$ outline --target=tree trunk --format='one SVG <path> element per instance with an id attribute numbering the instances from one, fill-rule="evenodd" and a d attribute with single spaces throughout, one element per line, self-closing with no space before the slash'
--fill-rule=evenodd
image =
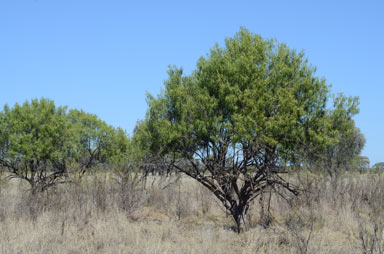
<path id="1" fill-rule="evenodd" d="M 32 196 L 36 196 L 37 192 L 38 192 L 37 185 L 35 180 L 31 178 L 29 182 L 31 186 L 31 192 Z"/>
<path id="2" fill-rule="evenodd" d="M 236 229 L 237 233 L 240 233 L 245 231 L 246 230 L 245 217 L 245 211 L 244 206 L 236 206 L 231 210 L 231 214 L 236 224 Z"/>

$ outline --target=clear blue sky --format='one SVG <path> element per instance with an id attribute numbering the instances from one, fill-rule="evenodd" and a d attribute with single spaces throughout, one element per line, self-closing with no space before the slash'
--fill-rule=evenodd
<path id="1" fill-rule="evenodd" d="M 346 94 L 360 97 L 360 113 L 355 119 L 368 141 L 363 154 L 369 157 L 372 163 L 384 160 L 384 114 L 384 1 L 307 1 L 199 1 L 165 1 L 67 0 L 1 0 L 0 5 L 0 108 L 5 104 L 23 103 L 26 99 L 45 97 L 52 99 L 59 105 L 66 105 L 93 113 L 112 125 L 121 127 L 131 133 L 138 119 L 143 119 L 147 108 L 145 101 L 146 91 L 156 95 L 163 85 L 168 65 L 183 66 L 187 73 L 193 70 L 199 57 L 206 54 L 215 43 L 223 43 L 225 37 L 232 36 L 243 26 L 265 38 L 275 38 L 281 42 L 285 42 L 292 48 L 305 51 L 310 62 L 318 68 L 317 76 L 325 77 L 335 93 L 342 92 Z"/>

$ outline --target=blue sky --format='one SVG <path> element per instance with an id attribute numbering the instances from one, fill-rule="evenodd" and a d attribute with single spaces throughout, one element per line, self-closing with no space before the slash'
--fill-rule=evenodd
<path id="1" fill-rule="evenodd" d="M 137 120 L 143 119 L 147 108 L 145 100 L 146 92 L 157 94 L 163 85 L 168 65 L 182 66 L 188 74 L 193 70 L 199 57 L 205 55 L 216 42 L 222 44 L 225 37 L 232 36 L 243 26 L 265 38 L 273 38 L 286 43 L 292 48 L 305 51 L 310 63 L 317 67 L 317 76 L 326 78 L 334 93 L 342 92 L 346 94 L 360 97 L 360 113 L 355 119 L 357 124 L 368 140 L 363 152 L 373 163 L 384 160 L 383 150 L 384 144 L 384 120 L 382 116 L 384 109 L 384 1 L 256 1 L 199 1 L 165 1 L 67 0 L 1 0 L 0 5 L 0 107 L 33 98 L 47 97 L 55 101 L 57 105 L 66 105 L 93 113 L 112 125 L 121 127 L 131 133 Z"/>

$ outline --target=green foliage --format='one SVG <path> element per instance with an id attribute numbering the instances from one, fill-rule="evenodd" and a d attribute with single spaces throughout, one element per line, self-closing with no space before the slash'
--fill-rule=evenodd
<path id="1" fill-rule="evenodd" d="M 174 67 L 169 70 L 169 78 L 166 82 L 164 91 L 156 98 L 148 96 L 149 108 L 145 125 L 145 135 L 150 142 L 150 150 L 165 153 L 175 152 L 188 157 L 192 153 L 208 147 L 211 153 L 216 153 L 218 148 L 230 153 L 239 148 L 246 153 L 251 149 L 260 149 L 261 155 L 268 147 L 279 164 L 294 160 L 297 145 L 312 141 L 325 144 L 329 137 L 323 130 L 327 127 L 323 120 L 326 113 L 326 105 L 328 97 L 328 89 L 324 79 L 319 79 L 313 76 L 315 69 L 309 66 L 303 54 L 290 49 L 284 44 L 279 44 L 272 40 L 266 40 L 243 29 L 233 38 L 226 39 L 226 48 L 214 47 L 208 56 L 199 60 L 196 71 L 191 76 L 183 76 L 183 71 Z"/>
<path id="2" fill-rule="evenodd" d="M 384 171 L 384 162 L 377 162 L 379 163 L 375 163 L 372 167 L 372 170 L 375 172 L 379 173 L 383 173 Z"/>
<path id="3" fill-rule="evenodd" d="M 310 146 L 306 151 L 310 167 L 326 171 L 330 176 L 337 174 L 346 170 L 350 170 L 354 169 L 356 163 L 360 164 L 364 161 L 358 162 L 360 153 L 364 147 L 366 141 L 364 136 L 356 126 L 352 117 L 358 113 L 358 98 L 354 97 L 348 98 L 341 94 L 340 94 L 334 98 L 334 105 L 333 109 L 328 111 L 324 119 L 326 126 L 326 132 L 328 137 L 328 141 L 325 145 L 320 147 L 316 146 Z"/>
<path id="4" fill-rule="evenodd" d="M 289 165 L 301 165 L 308 150 L 321 151 L 330 144 L 334 143 L 350 129 L 351 123 L 342 119 L 349 119 L 357 111 L 356 100 L 340 96 L 335 99 L 335 109 L 330 111 L 326 108 L 329 97 L 329 89 L 325 81 L 314 76 L 315 68 L 309 65 L 304 53 L 289 49 L 285 44 L 270 40 L 264 40 L 259 36 L 251 33 L 245 29 L 241 29 L 234 37 L 226 39 L 224 49 L 216 45 L 206 57 L 201 57 L 197 64 L 197 69 L 190 75 L 184 75 L 181 68 L 171 67 L 168 73 L 169 77 L 165 84 L 165 88 L 158 97 L 148 96 L 149 107 L 145 122 L 138 126 L 138 138 L 147 150 L 155 154 L 173 156 L 173 166 L 197 180 L 213 192 L 216 196 L 232 214 L 238 226 L 241 222 L 240 218 L 246 213 L 249 203 L 266 188 L 276 185 L 294 191 L 279 175 Z M 344 125 L 341 136 L 336 128 L 340 119 Z M 195 160 L 200 161 L 207 174 L 202 173 Z M 189 165 L 181 164 L 186 160 L 190 161 Z"/>
<path id="5" fill-rule="evenodd" d="M 370 167 L 370 162 L 369 158 L 365 156 L 361 156 L 359 155 L 354 158 L 352 163 L 353 163 L 354 168 L 360 172 L 360 173 L 367 172 L 369 171 Z"/>
<path id="6" fill-rule="evenodd" d="M 77 110 L 67 111 L 66 107 L 56 107 L 53 101 L 43 98 L 39 100 L 35 99 L 22 105 L 17 104 L 12 108 L 6 105 L 0 115 L 0 165 L 6 168 L 11 174 L 11 178 L 20 178 L 29 182 L 33 192 L 42 191 L 58 183 L 65 183 L 69 177 L 68 170 L 75 165 L 79 166 L 81 176 L 88 169 L 102 163 L 125 163 L 130 145 L 128 138 L 123 130 L 113 128 L 93 115 Z"/>
<path id="7" fill-rule="evenodd" d="M 73 146 L 73 139 L 71 131 L 71 124 L 66 119 L 66 107 L 56 107 L 53 101 L 44 98 L 39 100 L 35 99 L 30 102 L 26 102 L 22 105 L 17 104 L 12 108 L 5 106 L 0 119 L 0 164 L 10 170 L 14 177 L 25 179 L 30 183 L 33 190 L 43 190 L 61 180 L 59 178 L 65 175 L 67 159 L 71 155 Z"/>
<path id="8" fill-rule="evenodd" d="M 79 175 L 83 175 L 87 169 L 91 168 L 99 164 L 120 162 L 125 159 L 129 149 L 129 140 L 124 132 L 121 128 L 116 129 L 108 125 L 103 121 L 99 119 L 96 115 L 84 112 L 85 111 L 73 109 L 69 111 L 68 117 L 69 121 L 72 125 L 72 131 L 74 138 L 73 158 L 80 167 Z"/>
<path id="9" fill-rule="evenodd" d="M 141 160 L 145 160 L 146 156 L 147 158 L 151 152 L 151 146 L 152 142 L 151 137 L 151 133 L 149 133 L 148 127 L 146 122 L 144 121 L 139 121 L 136 125 L 134 130 L 134 134 L 131 141 L 132 142 L 131 146 L 132 152 L 137 159 Z"/>

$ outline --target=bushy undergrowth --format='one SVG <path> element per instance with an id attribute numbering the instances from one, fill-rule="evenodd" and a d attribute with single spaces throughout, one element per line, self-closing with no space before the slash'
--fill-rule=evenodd
<path id="1" fill-rule="evenodd" d="M 384 176 L 379 174 L 347 175 L 336 178 L 329 178 L 308 173 L 290 177 L 302 191 L 298 197 L 282 193 L 278 194 L 266 192 L 255 201 L 247 217 L 248 231 L 239 235 L 233 231 L 233 223 L 227 213 L 207 190 L 191 179 L 181 176 L 157 177 L 148 177 L 144 183 L 137 177 L 98 172 L 87 176 L 80 181 L 58 186 L 37 195 L 31 195 L 26 184 L 17 180 L 0 182 L 0 253 L 235 253 L 384 253 Z"/>

